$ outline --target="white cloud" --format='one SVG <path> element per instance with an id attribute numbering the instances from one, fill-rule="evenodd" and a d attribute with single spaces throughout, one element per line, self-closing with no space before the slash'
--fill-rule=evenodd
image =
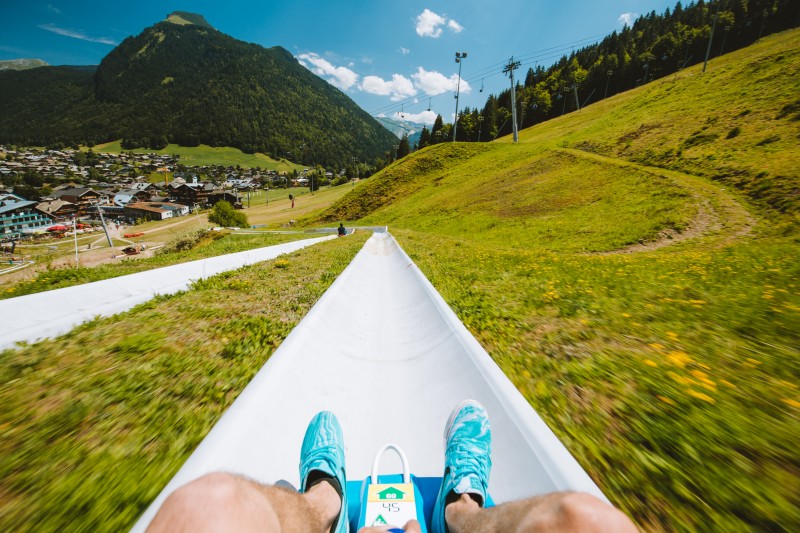
<path id="1" fill-rule="evenodd" d="M 426 37 L 438 38 L 442 32 L 441 25 L 445 24 L 446 20 L 445 18 L 433 12 L 426 8 L 421 14 L 417 16 L 416 23 L 416 33 L 422 37 Z"/>
<path id="2" fill-rule="evenodd" d="M 441 36 L 443 30 L 442 26 L 446 25 L 452 32 L 457 33 L 461 32 L 464 28 L 456 21 L 452 19 L 448 20 L 446 16 L 440 15 L 426 8 L 416 19 L 415 26 L 416 33 L 421 37 L 426 37 L 437 38 Z"/>
<path id="3" fill-rule="evenodd" d="M 447 24 L 450 29 L 455 33 L 460 33 L 464 28 L 459 23 L 452 19 L 450 19 Z"/>
<path id="4" fill-rule="evenodd" d="M 399 74 L 393 74 L 392 79 L 388 81 L 376 76 L 365 76 L 360 87 L 364 92 L 381 96 L 390 96 L 391 101 L 398 101 L 416 95 L 417 92 L 412 82 L 407 78 Z"/>
<path id="5" fill-rule="evenodd" d="M 49 10 L 57 14 L 62 15 L 63 13 L 61 10 L 51 4 L 48 4 L 47 7 Z"/>
<path id="6" fill-rule="evenodd" d="M 437 95 L 449 91 L 457 91 L 458 75 L 453 73 L 449 78 L 438 72 L 434 71 L 427 71 L 422 67 L 418 67 L 418 71 L 411 76 L 414 81 L 415 86 L 430 96 Z M 471 87 L 462 77 L 460 85 L 460 91 L 464 93 L 471 93 Z"/>
<path id="7" fill-rule="evenodd" d="M 404 47 L 400 47 L 397 51 L 403 55 L 408 55 L 410 52 L 410 50 Z"/>
<path id="8" fill-rule="evenodd" d="M 624 26 L 632 26 L 633 23 L 639 15 L 636 13 L 631 12 L 627 12 L 620 15 L 618 19 L 618 23 Z"/>
<path id="9" fill-rule="evenodd" d="M 346 67 L 337 67 L 315 53 L 306 53 L 296 56 L 300 63 L 314 73 L 327 81 L 332 85 L 342 90 L 347 90 L 354 86 L 358 80 L 358 75 L 352 70 Z M 309 63 L 313 66 L 309 67 L 305 62 Z"/>
<path id="10" fill-rule="evenodd" d="M 104 44 L 113 45 L 117 45 L 118 42 L 106 37 L 93 37 L 86 35 L 83 31 L 64 28 L 61 28 L 51 23 L 49 24 L 44 24 L 37 26 L 41 29 L 65 36 L 82 40 Z"/>
<path id="11" fill-rule="evenodd" d="M 433 125 L 437 116 L 437 112 L 425 110 L 419 113 L 410 113 L 404 112 L 404 113 L 396 112 L 393 115 L 393 119 Z"/>

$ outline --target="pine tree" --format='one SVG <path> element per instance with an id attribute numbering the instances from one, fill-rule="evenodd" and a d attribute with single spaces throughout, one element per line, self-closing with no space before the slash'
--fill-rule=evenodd
<path id="1" fill-rule="evenodd" d="M 444 140 L 446 140 L 442 138 L 442 131 L 444 123 L 441 115 L 439 114 L 435 120 L 431 133 L 431 144 L 435 144 Z M 436 134 L 439 133 L 439 135 Z"/>
<path id="2" fill-rule="evenodd" d="M 418 143 L 418 148 L 423 148 L 431 144 L 431 132 L 426 128 L 428 127 L 423 127 Z"/>
<path id="3" fill-rule="evenodd" d="M 400 159 L 406 156 L 411 152 L 409 139 L 407 133 L 404 134 L 399 144 L 397 154 L 397 159 Z"/>

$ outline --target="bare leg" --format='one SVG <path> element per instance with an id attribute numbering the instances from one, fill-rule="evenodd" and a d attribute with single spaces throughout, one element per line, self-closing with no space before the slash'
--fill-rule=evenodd
<path id="1" fill-rule="evenodd" d="M 263 485 L 231 474 L 217 473 L 204 476 L 178 489 L 167 498 L 148 528 L 148 532 L 202 532 L 225 531 L 250 532 L 329 532 L 340 511 L 341 497 L 331 484 L 324 482 L 319 483 L 303 494 L 281 487 Z"/>
<path id="2" fill-rule="evenodd" d="M 586 532 L 598 531 L 619 532 L 634 532 L 638 530 L 627 516 L 615 508 L 588 494 L 572 492 L 561 492 L 502 504 L 498 506 L 484 509 L 467 494 L 463 494 L 456 500 L 445 507 L 445 517 L 450 533 L 529 532 L 575 531 Z"/>

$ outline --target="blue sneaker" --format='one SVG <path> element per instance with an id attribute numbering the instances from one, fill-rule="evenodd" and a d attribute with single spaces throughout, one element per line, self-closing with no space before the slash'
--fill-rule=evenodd
<path id="1" fill-rule="evenodd" d="M 445 507 L 461 494 L 471 494 L 478 498 L 481 506 L 485 504 L 488 491 L 488 483 L 491 466 L 491 429 L 485 408 L 475 400 L 466 400 L 455 408 L 448 420 L 445 431 L 445 468 L 441 487 L 433 511 L 431 527 L 433 533 L 448 533 L 445 518 Z"/>
<path id="2" fill-rule="evenodd" d="M 346 493 L 345 458 L 343 436 L 340 425 L 335 415 L 329 411 L 322 411 L 313 417 L 308 427 L 302 444 L 300 462 L 300 492 L 304 493 L 323 480 L 330 481 L 342 498 L 341 511 L 331 530 L 332 533 L 347 533 L 349 521 L 347 514 L 348 507 Z"/>

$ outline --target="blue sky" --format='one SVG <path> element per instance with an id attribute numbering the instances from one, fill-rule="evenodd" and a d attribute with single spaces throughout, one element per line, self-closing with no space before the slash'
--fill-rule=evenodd
<path id="1" fill-rule="evenodd" d="M 496 94 L 510 84 L 501 72 L 503 64 L 513 55 L 522 61 L 519 77 L 538 62 L 546 67 L 571 50 L 598 41 L 640 14 L 674 7 L 676 0 L 432 0 L 367 0 L 356 2 L 321 0 L 274 1 L 270 0 L 188 1 L 142 0 L 137 2 L 117 1 L 3 0 L 0 4 L 0 59 L 39 58 L 53 65 L 95 65 L 119 42 L 164 19 L 168 13 L 179 10 L 200 13 L 217 29 L 236 38 L 268 47 L 279 45 L 293 53 L 303 64 L 346 93 L 370 114 L 392 116 L 402 113 L 404 118 L 431 123 L 438 112 L 449 122 L 455 111 L 454 90 L 458 76 L 455 52 L 468 52 L 462 63 L 460 107 L 482 107 L 489 93 Z"/>

